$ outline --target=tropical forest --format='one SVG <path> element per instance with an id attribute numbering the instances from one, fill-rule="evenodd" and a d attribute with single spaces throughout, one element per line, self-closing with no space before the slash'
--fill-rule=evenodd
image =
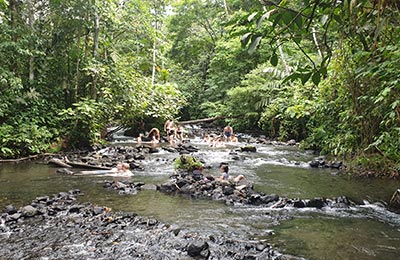
<path id="1" fill-rule="evenodd" d="M 338 259 L 397 259 L 399 253 L 400 165 L 400 2 L 393 0 L 36 0 L 0 0 L 0 208 L 7 210 L 0 217 L 1 254 L 8 259 L 193 259 Z M 37 216 L 49 222 L 38 225 Z M 190 196 L 168 196 L 172 193 Z"/>

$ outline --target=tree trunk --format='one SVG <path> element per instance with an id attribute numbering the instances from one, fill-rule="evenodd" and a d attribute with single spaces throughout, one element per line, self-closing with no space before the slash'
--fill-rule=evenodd
<path id="1" fill-rule="evenodd" d="M 152 71 L 152 75 L 151 86 L 154 86 L 155 82 L 156 66 L 157 68 L 156 61 L 157 39 L 158 24 L 157 7 L 155 1 L 154 3 L 154 13 L 155 17 L 154 28 L 154 33 L 153 50 L 153 58 L 152 63 L 153 61 Z"/>
<path id="2" fill-rule="evenodd" d="M 226 0 L 224 0 L 224 6 L 226 15 L 228 16 L 230 12 L 230 10 Z"/>
<path id="3" fill-rule="evenodd" d="M 29 14 L 28 21 L 29 27 L 32 33 L 34 32 L 34 24 L 35 20 L 34 5 L 33 0 L 29 0 L 27 4 L 28 4 L 28 10 Z M 34 58 L 32 54 L 29 59 L 29 81 L 31 82 L 33 81 L 35 77 L 34 72 Z M 33 48 L 35 47 L 33 46 L 32 46 Z"/>
<path id="4" fill-rule="evenodd" d="M 322 59 L 323 57 L 323 55 L 318 42 L 317 40 L 316 31 L 315 27 L 312 27 L 312 30 L 313 40 L 318 52 L 319 55 Z"/>
<path id="5" fill-rule="evenodd" d="M 287 75 L 290 73 L 290 69 L 286 62 L 286 61 L 282 47 L 278 38 L 277 42 L 278 46 L 278 50 L 280 54 L 280 56 L 282 63 L 283 64 Z"/>
<path id="6" fill-rule="evenodd" d="M 94 40 L 93 53 L 93 57 L 95 61 L 98 55 L 99 35 L 99 27 L 100 19 L 97 10 L 95 11 L 94 28 L 94 35 L 93 42 Z M 97 95 L 97 86 L 98 76 L 98 72 L 95 72 L 95 75 L 94 73 L 92 83 L 91 90 L 91 97 L 92 99 L 96 99 Z"/>

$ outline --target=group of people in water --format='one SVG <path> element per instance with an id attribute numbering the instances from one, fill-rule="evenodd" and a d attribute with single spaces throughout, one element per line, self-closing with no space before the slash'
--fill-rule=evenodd
<path id="1" fill-rule="evenodd" d="M 214 135 L 206 134 L 204 138 L 204 142 L 205 140 L 209 145 L 211 147 L 223 147 L 225 146 L 225 142 L 237 143 L 238 142 L 238 138 L 234 135 L 233 130 L 233 128 L 229 125 L 228 125 L 224 127 L 222 135 Z"/>
<path id="2" fill-rule="evenodd" d="M 215 134 L 206 134 L 203 141 L 207 142 L 210 147 L 221 147 L 225 146 L 225 142 L 237 143 L 238 140 L 233 131 L 233 127 L 229 125 L 224 127 L 221 135 Z M 166 135 L 166 139 L 169 144 L 173 145 L 179 142 L 183 142 L 184 138 L 184 131 L 182 125 L 176 125 L 173 119 L 168 119 L 164 124 L 163 129 Z M 139 125 L 139 131 L 141 131 L 137 139 L 137 141 L 139 144 L 145 141 L 149 141 L 153 144 L 157 144 L 161 142 L 161 134 L 159 128 L 152 128 L 148 133 L 142 133 L 146 130 L 143 121 Z M 230 176 L 228 172 L 230 168 L 225 164 L 221 164 L 220 168 L 221 172 L 221 176 L 216 179 L 223 181 L 238 182 L 244 178 L 243 174 L 236 177 Z M 118 176 L 127 177 L 133 176 L 133 173 L 128 169 L 130 168 L 128 163 L 119 163 L 109 172 L 118 174 Z M 200 167 L 202 168 L 198 169 L 199 173 L 203 171 L 205 167 Z"/>
<path id="3" fill-rule="evenodd" d="M 180 125 L 175 125 L 174 121 L 173 119 L 169 119 L 165 122 L 164 126 L 164 130 L 166 134 L 168 143 L 172 145 L 177 143 L 178 142 L 183 142 L 184 138 L 184 131 L 182 126 Z M 160 131 L 158 128 L 152 128 L 146 135 L 140 132 L 137 142 L 140 143 L 145 140 L 150 140 L 151 144 L 156 144 L 161 142 L 161 138 Z"/>
<path id="4" fill-rule="evenodd" d="M 232 126 L 229 125 L 225 126 L 221 135 L 205 134 L 204 141 L 208 143 L 210 147 L 223 147 L 226 142 L 237 143 L 239 139 L 234 135 Z M 184 141 L 184 128 L 178 124 L 176 125 L 173 119 L 168 119 L 164 124 L 163 128 L 166 135 L 166 141 L 171 145 L 175 145 L 176 143 L 180 143 Z M 139 144 L 145 141 L 149 142 L 153 144 L 157 144 L 161 142 L 161 136 L 159 128 L 152 128 L 149 132 L 145 133 L 140 133 L 137 139 L 137 141 Z M 139 131 L 144 132 L 144 123 L 140 123 Z"/>
<path id="5" fill-rule="evenodd" d="M 205 181 L 213 181 L 215 180 L 220 182 L 224 182 L 237 184 L 241 181 L 245 179 L 245 176 L 241 174 L 235 177 L 230 175 L 229 172 L 229 168 L 228 164 L 224 163 L 220 163 L 220 170 L 221 174 L 219 177 L 215 177 L 210 175 L 204 175 L 203 171 L 205 170 L 204 166 L 200 166 L 199 168 L 194 170 L 192 173 L 192 177 L 198 180 L 202 179 Z"/>

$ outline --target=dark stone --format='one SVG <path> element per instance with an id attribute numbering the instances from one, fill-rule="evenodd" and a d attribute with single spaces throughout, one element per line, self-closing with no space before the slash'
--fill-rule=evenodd
<path id="1" fill-rule="evenodd" d="M 340 169 L 342 166 L 343 165 L 342 162 L 334 162 L 330 164 L 330 167 L 336 169 Z"/>
<path id="2" fill-rule="evenodd" d="M 13 205 L 9 205 L 5 207 L 5 212 L 11 215 L 12 214 L 16 213 L 17 211 L 17 210 Z"/>
<path id="3" fill-rule="evenodd" d="M 240 148 L 242 152 L 256 152 L 256 147 L 251 145 L 247 145 L 249 146 L 245 146 Z"/>
<path id="4" fill-rule="evenodd" d="M 314 198 L 307 202 L 307 207 L 312 207 L 320 209 L 325 206 L 325 203 L 323 199 L 321 198 Z"/>
<path id="5" fill-rule="evenodd" d="M 158 153 L 159 151 L 159 149 L 154 147 L 152 147 L 149 149 L 149 153 L 151 154 L 154 153 Z"/>
<path id="6" fill-rule="evenodd" d="M 316 168 L 320 166 L 320 165 L 319 161 L 314 160 L 309 163 L 309 164 L 312 168 Z"/>
<path id="7" fill-rule="evenodd" d="M 176 185 L 180 188 L 190 183 L 189 182 L 189 181 L 185 179 L 181 178 L 182 179 L 178 179 L 176 182 Z"/>
<path id="8" fill-rule="evenodd" d="M 267 195 L 262 198 L 263 202 L 264 203 L 266 204 L 277 201 L 279 200 L 279 196 L 275 194 L 269 194 L 271 195 Z"/>
<path id="9" fill-rule="evenodd" d="M 230 186 L 224 186 L 223 189 L 223 194 L 226 195 L 230 195 L 234 193 L 234 188 Z"/>
<path id="10" fill-rule="evenodd" d="M 187 249 L 188 255 L 194 257 L 199 257 L 207 259 L 210 255 L 209 245 L 207 242 L 201 241 L 195 241 L 195 242 L 190 243 Z"/>
<path id="11" fill-rule="evenodd" d="M 293 206 L 297 208 L 304 208 L 306 205 L 304 201 L 300 200 L 296 200 L 295 202 L 294 200 Z"/>

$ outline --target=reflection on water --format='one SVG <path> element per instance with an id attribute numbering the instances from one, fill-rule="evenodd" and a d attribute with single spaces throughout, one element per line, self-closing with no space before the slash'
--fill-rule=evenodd
<path id="1" fill-rule="evenodd" d="M 154 217 L 164 222 L 181 227 L 189 232 L 199 232 L 205 235 L 217 235 L 222 234 L 239 239 L 261 239 L 276 243 L 290 253 L 303 256 L 309 259 L 376 259 L 395 260 L 400 252 L 399 244 L 400 232 L 399 215 L 387 212 L 384 208 L 370 205 L 343 210 L 324 211 L 312 209 L 274 209 L 244 206 L 225 206 L 222 202 L 202 200 L 193 200 L 188 197 L 164 195 L 154 190 L 144 190 L 135 195 L 118 195 L 115 191 L 103 189 L 103 182 L 112 177 L 58 175 L 52 166 L 34 163 L 0 164 L 0 209 L 9 204 L 20 206 L 28 203 L 37 196 L 48 195 L 77 188 L 82 190 L 85 194 L 78 199 L 100 205 L 110 207 L 117 211 L 135 212 L 141 215 Z M 399 186 L 399 182 L 383 180 L 358 179 L 334 175 L 335 171 L 308 168 L 306 163 L 313 158 L 312 154 L 298 151 L 293 147 L 258 146 L 257 153 L 242 153 L 234 150 L 240 145 L 220 148 L 211 148 L 199 141 L 197 144 L 201 149 L 196 155 L 204 160 L 210 168 L 205 170 L 207 174 L 220 175 L 218 167 L 220 162 L 229 162 L 232 175 L 244 174 L 248 180 L 254 182 L 256 190 L 269 194 L 273 193 L 291 198 L 335 197 L 345 195 L 356 201 L 387 202 L 392 194 Z M 145 161 L 141 162 L 144 170 L 135 172 L 134 181 L 141 181 L 147 184 L 160 184 L 168 180 L 169 176 L 173 171 L 173 161 L 178 155 L 161 150 L 160 153 L 147 155 Z"/>
<path id="2" fill-rule="evenodd" d="M 332 219 L 322 216 L 318 217 L 314 216 L 313 218 L 300 218 L 288 221 L 275 228 L 277 235 L 273 240 L 281 248 L 286 248 L 286 252 L 304 257 L 311 260 L 338 260 L 349 259 L 366 260 L 389 259 L 398 259 L 400 251 L 400 233 L 398 229 L 389 226 L 369 219 L 341 218 Z"/>

